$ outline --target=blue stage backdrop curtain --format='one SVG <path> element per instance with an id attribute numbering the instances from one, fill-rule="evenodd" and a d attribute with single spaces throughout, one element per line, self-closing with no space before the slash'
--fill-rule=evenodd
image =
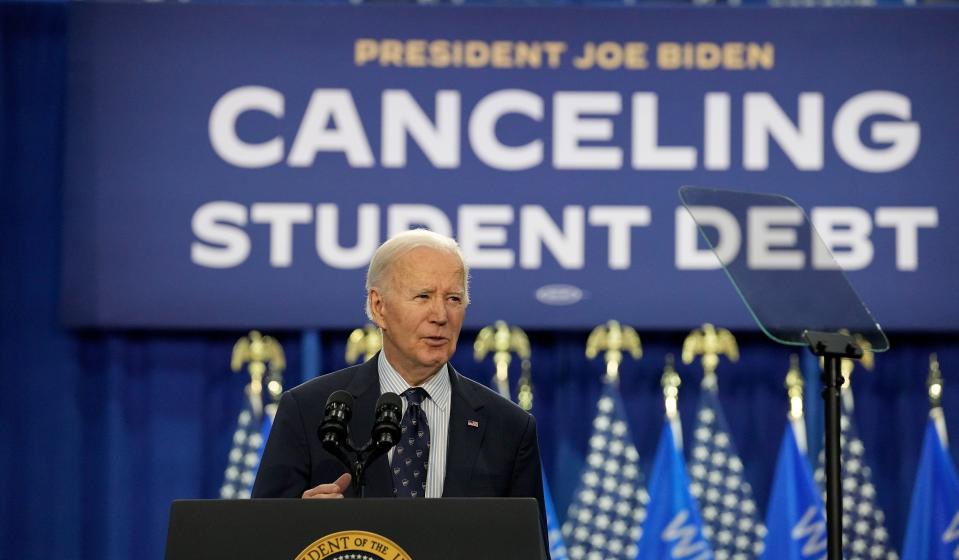
<path id="1" fill-rule="evenodd" d="M 0 350 L 3 386 L 0 390 L 0 558 L 162 559 L 169 503 L 176 499 L 217 497 L 245 379 L 228 369 L 232 344 L 243 332 L 71 332 L 60 327 L 57 305 L 61 237 L 61 204 L 64 71 L 66 52 L 64 4 L 0 4 Z M 928 352 L 939 351 L 946 379 L 943 403 L 950 433 L 959 433 L 959 339 L 956 335 L 891 334 L 893 350 L 877 358 L 876 372 L 855 376 L 856 415 L 895 548 L 900 548 L 927 415 L 925 386 Z M 565 513 L 583 464 L 593 407 L 600 392 L 603 363 L 584 358 L 585 332 L 531 332 L 536 405 L 544 463 L 558 511 Z M 782 382 L 788 365 L 788 349 L 768 343 L 759 333 L 738 333 L 742 356 L 740 363 L 719 365 L 719 396 L 758 502 L 764 514 L 787 404 Z M 646 355 L 639 363 L 627 358 L 621 369 L 621 388 L 644 472 L 650 471 L 663 414 L 660 376 L 666 353 L 679 353 L 685 333 L 641 333 Z M 287 387 L 301 382 L 301 341 L 307 340 L 309 360 L 325 371 L 344 366 L 345 331 L 321 331 L 318 341 L 295 332 L 274 332 L 288 352 Z M 679 365 L 684 382 L 680 396 L 680 413 L 690 427 L 699 395 L 700 367 Z M 493 365 L 473 363 L 470 348 L 475 332 L 464 333 L 453 363 L 467 375 L 487 384 Z M 736 297 L 720 273 L 716 273 L 717 297 Z M 807 402 L 808 417 L 822 414 L 817 400 Z M 810 449 L 818 451 L 817 432 L 811 432 Z"/>

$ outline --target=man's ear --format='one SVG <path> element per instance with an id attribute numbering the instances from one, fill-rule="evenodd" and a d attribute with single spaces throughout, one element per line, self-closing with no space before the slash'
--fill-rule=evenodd
<path id="1" fill-rule="evenodd" d="M 368 295 L 368 303 L 374 323 L 381 329 L 385 328 L 384 312 L 385 310 L 384 299 L 382 294 L 378 288 L 370 288 Z"/>

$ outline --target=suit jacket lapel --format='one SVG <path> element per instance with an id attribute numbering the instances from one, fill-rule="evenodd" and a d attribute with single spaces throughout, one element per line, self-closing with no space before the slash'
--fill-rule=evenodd
<path id="1" fill-rule="evenodd" d="M 346 388 L 354 397 L 353 415 L 350 424 L 351 436 L 355 445 L 362 446 L 369 440 L 374 418 L 376 400 L 380 397 L 378 354 L 359 367 L 353 378 Z M 373 462 L 369 467 L 365 475 L 367 497 L 392 497 L 392 479 L 390 475 L 386 456 L 384 455 Z"/>
<path id="2" fill-rule="evenodd" d="M 482 404 L 473 394 L 469 385 L 463 382 L 460 375 L 450 365 L 451 395 L 452 393 L 447 454 L 447 475 L 444 482 L 443 496 L 451 497 L 466 496 L 470 479 L 483 441 L 487 424 L 485 411 Z M 463 472 L 467 476 L 448 476 L 453 470 Z"/>

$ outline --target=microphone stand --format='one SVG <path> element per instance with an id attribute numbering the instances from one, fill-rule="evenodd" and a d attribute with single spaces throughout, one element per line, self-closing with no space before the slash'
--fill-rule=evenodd
<path id="1" fill-rule="evenodd" d="M 345 466 L 352 476 L 351 486 L 358 497 L 365 497 L 366 483 L 365 476 L 367 468 L 377 459 L 388 452 L 397 443 L 386 434 L 379 434 L 377 442 L 371 438 L 362 448 L 357 448 L 354 444 L 348 429 L 342 442 L 335 438 L 327 439 L 322 439 L 322 446 L 333 455 Z M 398 425 L 395 433 L 399 434 Z"/>
<path id="2" fill-rule="evenodd" d="M 356 452 L 356 457 L 353 464 L 354 474 L 353 482 L 354 486 L 354 491 L 358 493 L 361 498 L 365 496 L 366 483 L 365 476 L 367 468 L 377 459 L 381 456 L 385 454 L 397 443 L 385 434 L 380 434 L 379 440 L 374 442 L 372 438 L 361 450 Z"/>
<path id="3" fill-rule="evenodd" d="M 355 493 L 361 498 L 365 498 L 366 482 L 365 477 L 366 469 L 372 461 L 372 454 L 370 453 L 372 445 L 372 441 L 366 444 L 362 449 L 356 451 L 352 467 L 352 475 L 353 473 L 352 485 Z"/>
<path id="4" fill-rule="evenodd" d="M 365 474 L 367 467 L 384 452 L 389 450 L 388 446 L 380 452 L 380 447 L 373 444 L 372 440 L 368 442 L 361 448 L 357 448 L 353 443 L 351 437 L 347 434 L 345 440 L 341 442 L 333 441 L 323 441 L 324 448 L 338 459 L 350 473 L 352 478 L 351 486 L 358 497 L 365 497 L 365 491 L 366 487 Z"/>
<path id="5" fill-rule="evenodd" d="M 351 486 L 357 496 L 361 498 L 365 497 L 366 484 L 365 475 L 368 468 L 374 461 L 387 452 L 393 445 L 386 442 L 373 443 L 372 439 L 361 448 L 356 448 L 349 437 L 342 445 L 343 449 L 336 447 L 336 452 L 332 452 L 349 471 L 352 477 Z"/>

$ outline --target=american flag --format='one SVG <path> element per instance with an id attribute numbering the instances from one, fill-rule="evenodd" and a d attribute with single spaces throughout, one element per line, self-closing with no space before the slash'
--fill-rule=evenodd
<path id="1" fill-rule="evenodd" d="M 704 523 L 703 532 L 711 542 L 716 560 L 745 560 L 761 556 L 766 529 L 760 521 L 750 485 L 744 478 L 743 465 L 731 436 L 718 399 L 718 392 L 715 384 L 704 383 L 697 414 L 689 471 L 691 476 L 690 491 L 699 503 Z"/>
<path id="2" fill-rule="evenodd" d="M 624 404 L 615 383 L 607 383 L 597 404 L 598 412 L 594 419 L 586 465 L 562 530 L 571 560 L 634 560 L 637 553 L 637 544 L 641 535 L 641 524 L 645 519 L 648 496 L 639 464 L 639 455 L 633 442 L 626 418 Z"/>
<path id="3" fill-rule="evenodd" d="M 272 404 L 259 408 L 259 413 L 250 399 L 245 399 L 245 406 L 239 415 L 231 449 L 219 496 L 224 499 L 250 499 L 253 484 L 267 438 L 271 429 L 276 406 Z"/>
<path id="4" fill-rule="evenodd" d="M 853 421 L 851 396 L 846 393 L 843 397 L 841 409 L 840 426 L 841 468 L 843 500 L 843 555 L 846 560 L 858 560 L 875 559 L 896 560 L 899 556 L 890 546 L 888 533 L 884 526 L 885 516 L 876 499 L 876 489 L 872 482 L 871 469 L 865 464 L 864 446 Z M 815 474 L 815 479 L 821 489 L 825 489 L 825 454 L 824 450 L 819 453 L 818 467 Z"/>

